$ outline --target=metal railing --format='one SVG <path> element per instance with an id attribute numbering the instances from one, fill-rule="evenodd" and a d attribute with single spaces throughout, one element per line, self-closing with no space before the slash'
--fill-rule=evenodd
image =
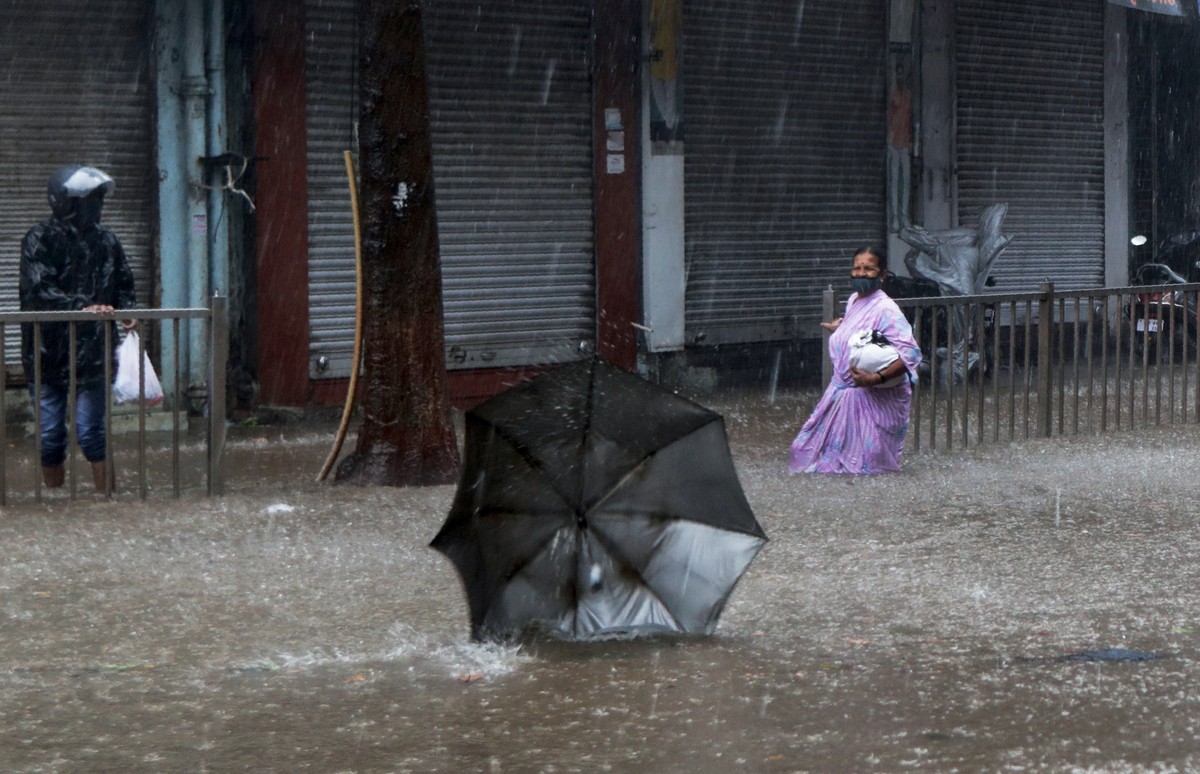
<path id="1" fill-rule="evenodd" d="M 1200 422 L 1200 352 L 1197 348 L 1197 332 L 1200 328 L 1200 283 L 1058 291 L 1049 282 L 1034 292 L 945 297 L 895 299 L 912 323 L 924 360 L 913 396 L 907 447 L 917 452 L 1043 437 L 1094 434 L 1152 426 Z M 832 291 L 826 291 L 825 319 L 834 319 Z"/>
<path id="2" fill-rule="evenodd" d="M 172 376 L 162 381 L 172 386 L 164 401 L 171 414 L 169 480 L 171 495 L 178 499 L 182 493 L 180 413 L 188 399 L 181 387 L 186 378 L 180 371 L 181 327 L 195 320 L 205 324 L 210 356 L 205 392 L 204 487 L 210 497 L 224 493 L 223 461 L 225 440 L 225 388 L 228 351 L 228 321 L 227 298 L 214 295 L 208 308 L 132 309 L 106 313 L 82 312 L 0 312 L 0 353 L 13 333 L 19 338 L 21 323 L 33 323 L 34 352 L 40 352 L 44 323 L 67 323 L 70 368 L 65 417 L 68 429 L 65 489 L 73 500 L 78 496 L 78 429 L 75 425 L 77 384 L 76 359 L 79 322 L 138 320 L 140 326 L 147 321 L 163 321 L 162 338 L 171 340 L 172 361 L 160 364 L 158 374 Z M 14 452 L 18 445 L 11 441 L 8 423 L 8 370 L 0 369 L 0 507 L 10 504 L 10 461 L 21 469 L 27 456 L 33 500 L 43 500 L 40 421 L 41 362 L 35 362 L 30 403 L 33 416 L 33 454 Z M 113 433 L 114 406 L 112 358 L 105 360 L 105 400 L 106 475 L 102 492 L 105 497 L 113 495 L 114 450 L 129 442 Z M 137 432 L 132 442 L 139 499 L 146 500 L 149 493 L 147 449 L 147 406 L 137 403 Z M 103 325 L 105 351 L 114 352 L 113 325 Z M 145 336 L 141 338 L 139 363 L 144 361 Z M 145 374 L 139 366 L 139 383 L 145 385 Z M 26 491 L 24 487 L 14 487 L 14 491 Z"/>

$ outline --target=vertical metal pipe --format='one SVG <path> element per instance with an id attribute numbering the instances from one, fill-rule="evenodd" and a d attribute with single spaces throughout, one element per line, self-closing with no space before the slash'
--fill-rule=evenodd
<path id="1" fill-rule="evenodd" d="M 138 417 L 138 441 L 137 458 L 138 464 L 139 498 L 144 501 L 147 496 L 146 453 L 146 387 L 145 363 L 146 359 L 145 348 L 145 338 L 138 336 L 138 382 L 139 386 Z"/>
<path id="2" fill-rule="evenodd" d="M 1056 377 L 1058 387 L 1057 428 L 1058 435 L 1062 435 L 1064 431 L 1066 354 L 1065 346 L 1066 342 L 1065 333 L 1066 328 L 1065 309 L 1065 297 L 1058 297 L 1058 315 L 1055 322 L 1055 332 L 1057 336 L 1057 351 L 1051 356 L 1052 377 Z"/>
<path id="3" fill-rule="evenodd" d="M 993 442 L 999 442 L 1000 422 L 1000 380 L 999 376 L 1001 368 L 1000 358 L 1001 314 L 1002 305 L 993 303 L 992 308 L 993 319 L 992 326 L 992 394 L 994 405 L 994 421 Z"/>
<path id="4" fill-rule="evenodd" d="M 1162 396 L 1163 388 L 1162 383 L 1163 371 L 1170 373 L 1171 359 L 1173 352 L 1173 328 L 1171 324 L 1171 319 L 1163 320 L 1161 316 L 1162 307 L 1160 304 L 1160 328 L 1157 340 L 1158 342 L 1154 367 L 1155 407 L 1155 425 L 1161 425 Z M 1168 318 L 1174 318 L 1173 309 L 1168 309 Z M 1163 336 L 1166 335 L 1167 342 L 1165 350 L 1163 344 Z M 1164 350 L 1166 355 L 1164 365 Z"/>
<path id="5" fill-rule="evenodd" d="M 34 336 L 34 384 L 32 394 L 32 402 L 34 417 L 35 454 L 34 477 L 35 501 L 40 502 L 42 498 L 42 473 L 41 469 L 42 449 L 42 427 L 41 410 L 42 374 L 43 324 L 37 321 L 33 324 Z"/>
<path id="6" fill-rule="evenodd" d="M 225 392 L 228 343 L 228 313 L 226 297 L 214 295 L 211 300 L 210 341 L 211 362 L 209 380 L 210 425 L 209 430 L 209 494 L 214 497 L 224 494 L 223 458 L 225 439 Z"/>
<path id="7" fill-rule="evenodd" d="M 1016 301 L 1010 301 L 1009 352 L 1008 362 L 1009 376 L 1009 429 L 1008 440 L 1012 442 L 1015 438 L 1015 420 L 1017 383 L 1016 374 L 1016 359 L 1017 305 Z"/>
<path id="8" fill-rule="evenodd" d="M 931 451 L 936 449 L 936 436 L 938 407 L 937 403 L 938 361 L 939 307 L 931 307 L 931 336 L 930 353 L 931 373 L 929 438 Z"/>
<path id="9" fill-rule="evenodd" d="M 831 333 L 822 327 L 822 384 L 826 387 L 831 383 L 833 376 L 833 369 L 832 362 L 829 352 L 829 342 Z M 835 318 L 834 288 L 830 284 L 822 293 L 822 320 L 826 322 L 832 322 Z"/>
<path id="10" fill-rule="evenodd" d="M 948 303 L 944 306 L 946 313 L 946 334 L 947 342 L 945 362 L 947 374 L 947 388 L 945 405 L 946 409 L 946 446 L 948 450 L 953 448 L 954 415 L 955 379 L 954 336 L 956 332 L 953 315 L 952 304 Z"/>
<path id="11" fill-rule="evenodd" d="M 204 307 L 208 298 L 210 258 L 208 251 L 209 232 L 213 224 L 209 222 L 206 190 L 199 160 L 206 152 L 207 105 L 210 90 L 205 73 L 205 0 L 184 0 L 183 86 L 185 147 L 184 170 L 188 177 L 187 193 L 188 221 L 185 236 L 188 244 L 187 283 L 189 307 Z M 202 324 L 192 323 L 188 346 L 190 371 L 187 376 L 189 385 L 204 384 L 207 344 Z"/>
<path id="12" fill-rule="evenodd" d="M 969 444 L 971 401 L 973 397 L 971 379 L 970 361 L 971 327 L 971 305 L 968 301 L 960 304 L 963 323 L 962 327 L 964 366 L 962 413 L 962 442 L 963 448 L 968 448 Z M 979 364 L 982 370 L 982 359 Z"/>
<path id="13" fill-rule="evenodd" d="M 969 315 L 969 303 L 961 301 L 955 304 L 955 319 L 962 321 L 958 326 L 962 345 L 962 356 L 963 377 L 961 383 L 954 379 L 954 394 L 950 404 L 950 414 L 955 420 L 955 431 L 959 436 L 962 448 L 967 448 L 968 444 L 970 404 L 973 396 L 972 391 L 970 363 L 971 345 L 971 323 Z"/>
<path id="14" fill-rule="evenodd" d="M 1143 327 L 1142 338 L 1143 342 L 1142 353 L 1142 420 L 1143 426 L 1149 423 L 1149 352 L 1150 348 L 1149 331 L 1149 317 Z M 1148 316 L 1149 312 L 1148 309 L 1144 311 Z"/>
<path id="15" fill-rule="evenodd" d="M 1094 328 L 1095 316 L 1095 297 L 1089 296 L 1087 301 L 1088 317 L 1086 328 L 1086 345 L 1087 379 L 1087 430 L 1089 434 L 1093 433 L 1094 395 L 1094 352 L 1095 348 L 1094 339 L 1095 332 Z"/>
<path id="16" fill-rule="evenodd" d="M 1181 387 L 1181 398 L 1180 402 L 1181 418 L 1181 423 L 1186 424 L 1188 420 L 1189 384 L 1189 363 L 1193 337 L 1190 332 L 1191 321 L 1187 316 L 1187 302 L 1196 300 L 1195 291 L 1188 291 L 1184 294 L 1183 315 L 1183 334 L 1182 338 L 1183 348 L 1180 367 Z"/>
<path id="17" fill-rule="evenodd" d="M 1168 355 L 1166 372 L 1168 382 L 1167 386 L 1168 404 L 1168 424 L 1174 424 L 1174 418 L 1175 377 L 1176 339 L 1177 330 L 1176 321 L 1176 308 L 1172 306 L 1169 320 Z M 1161 393 L 1157 398 L 1161 404 Z"/>
<path id="18" fill-rule="evenodd" d="M 1200 421 L 1200 293 L 1196 293 L 1196 314 L 1193 329 L 1195 331 L 1196 349 L 1195 373 L 1196 393 L 1193 416 L 1195 416 L 1196 421 Z"/>
<path id="19" fill-rule="evenodd" d="M 7 506 L 7 478 L 6 474 L 8 445 L 7 440 L 7 369 L 0 362 L 0 507 Z M 6 352 L 6 326 L 0 322 L 0 353 Z"/>
<path id="20" fill-rule="evenodd" d="M 971 390 L 969 362 L 970 352 L 970 336 L 971 330 L 969 312 L 969 304 L 960 302 L 955 317 L 962 320 L 961 332 L 963 349 L 963 366 L 964 370 L 962 387 L 962 444 L 965 449 L 968 445 L 969 421 Z M 956 406 L 953 414 L 959 414 Z"/>
<path id="21" fill-rule="evenodd" d="M 1081 297 L 1075 296 L 1075 312 L 1072 339 L 1073 343 L 1072 352 L 1073 378 L 1073 434 L 1078 435 L 1079 431 L 1080 397 L 1081 386 L 1080 381 L 1080 356 L 1082 347 L 1081 340 Z"/>
<path id="22" fill-rule="evenodd" d="M 77 474 L 74 450 L 79 444 L 79 430 L 76 419 L 78 379 L 77 369 L 78 335 L 77 322 L 73 320 L 68 323 L 68 348 L 69 352 L 68 381 L 68 389 L 65 421 L 69 423 L 70 430 L 67 440 L 67 446 L 65 462 L 67 466 L 67 473 L 70 499 L 77 498 Z M 107 324 L 102 321 L 101 325 Z"/>
<path id="23" fill-rule="evenodd" d="M 155 0 L 154 31 L 155 106 L 158 208 L 157 248 L 161 279 L 161 306 L 166 309 L 193 306 L 189 299 L 189 268 L 191 263 L 203 259 L 201 255 L 189 256 L 188 251 L 193 241 L 186 237 L 194 226 L 189 196 L 190 170 L 186 137 L 184 90 L 185 77 L 182 53 L 185 47 L 184 27 L 188 20 L 184 0 Z M 163 326 L 163 357 L 183 360 L 182 372 L 188 373 L 188 352 L 180 350 L 166 351 L 177 342 L 167 337 Z M 174 373 L 164 373 L 164 389 L 172 392 Z"/>
<path id="24" fill-rule="evenodd" d="M 1107 432 L 1108 390 L 1108 370 L 1109 322 L 1110 318 L 1109 305 L 1111 299 L 1108 295 L 1104 296 L 1103 315 L 1101 319 L 1101 413 L 1101 432 Z M 1116 365 L 1118 375 L 1117 382 L 1119 386 L 1120 361 L 1119 354 L 1119 335 L 1118 338 Z M 1119 293 L 1117 297 L 1117 315 L 1120 310 Z M 1118 403 L 1118 417 L 1119 415 L 1119 401 Z"/>
<path id="25" fill-rule="evenodd" d="M 180 344 L 180 318 L 172 317 L 171 324 L 173 349 L 172 366 L 173 377 L 171 410 L 172 414 L 172 475 L 173 497 L 177 500 L 181 495 L 180 470 L 180 428 L 179 417 L 181 409 L 181 392 L 180 381 L 181 371 L 179 342 Z"/>
<path id="26" fill-rule="evenodd" d="M 112 386 L 113 382 L 113 366 L 111 356 L 105 356 L 104 361 L 105 391 L 105 455 L 103 495 L 106 499 L 112 497 L 115 474 L 113 447 L 114 443 L 112 429 L 113 409 L 114 411 Z M 104 353 L 113 353 L 113 325 L 106 320 L 103 324 L 104 340 Z"/>
<path id="27" fill-rule="evenodd" d="M 1129 395 L 1129 416 L 1127 425 L 1130 430 L 1134 427 L 1136 414 L 1136 381 L 1137 375 L 1136 350 L 1136 325 L 1132 317 L 1132 311 L 1136 296 L 1130 293 L 1129 304 L 1131 311 L 1131 317 L 1129 321 L 1129 380 L 1130 384 Z"/>
<path id="28" fill-rule="evenodd" d="M 984 305 L 980 302 L 976 302 L 976 337 L 979 359 L 978 363 L 977 398 L 977 421 L 976 426 L 977 444 L 983 445 L 984 440 L 985 380 L 988 359 L 987 342 L 985 336 L 984 313 Z"/>
<path id="29" fill-rule="evenodd" d="M 1053 284 L 1049 282 L 1042 282 L 1040 289 L 1038 324 L 1038 416 L 1037 431 L 1040 437 L 1049 437 L 1052 432 L 1051 420 L 1053 415 L 1052 397 L 1053 373 L 1052 340 L 1054 307 Z"/>
<path id="30" fill-rule="evenodd" d="M 211 157 L 226 153 L 225 65 L 225 29 L 224 0 L 205 0 L 206 33 L 204 49 L 207 90 L 206 111 L 206 155 Z M 223 190 L 211 187 L 207 193 L 207 211 L 209 227 L 207 247 L 211 265 L 210 274 L 213 291 L 229 295 L 229 217 L 225 210 L 231 201 Z"/>
<path id="31" fill-rule="evenodd" d="M 919 453 L 921 449 L 921 443 L 922 415 L 921 411 L 922 395 L 922 381 L 919 379 L 913 390 L 912 402 L 914 415 L 913 430 L 914 442 L 914 453 Z M 914 317 L 914 337 L 921 346 L 920 333 L 922 324 L 924 307 L 916 306 Z"/>
<path id="32" fill-rule="evenodd" d="M 1028 439 L 1030 435 L 1030 421 L 1032 410 L 1032 365 L 1031 358 L 1033 346 L 1032 330 L 1033 312 L 1032 301 L 1027 299 L 1025 313 L 1025 342 L 1024 365 L 1025 378 L 1024 411 L 1024 438 Z"/>

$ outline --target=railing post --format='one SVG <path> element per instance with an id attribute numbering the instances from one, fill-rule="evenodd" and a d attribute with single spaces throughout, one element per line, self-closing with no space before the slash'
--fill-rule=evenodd
<path id="1" fill-rule="evenodd" d="M 209 375 L 208 490 L 209 496 L 221 496 L 224 492 L 223 457 L 225 438 L 225 416 L 226 372 L 228 352 L 228 302 L 226 297 L 214 294 L 210 303 L 211 314 L 209 328 L 210 371 Z"/>
<path id="2" fill-rule="evenodd" d="M 0 506 L 7 506 L 7 480 L 5 471 L 7 462 L 5 451 L 8 447 L 7 430 L 7 401 L 6 397 L 7 385 L 7 370 L 4 363 L 0 362 Z M 0 361 L 3 360 L 3 354 L 6 350 L 6 335 L 7 329 L 4 323 L 0 323 Z M 35 427 L 35 434 L 40 428 Z"/>
<path id="3" fill-rule="evenodd" d="M 1040 293 L 1038 319 L 1038 436 L 1049 437 L 1052 431 L 1053 339 L 1054 321 L 1054 300 L 1053 283 L 1044 280 L 1039 289 Z"/>
<path id="4" fill-rule="evenodd" d="M 822 389 L 832 381 L 833 373 L 832 361 L 829 354 L 829 344 L 830 332 L 822 327 Z M 822 322 L 832 322 L 835 318 L 835 307 L 834 290 L 831 284 L 823 291 L 822 304 Z"/>

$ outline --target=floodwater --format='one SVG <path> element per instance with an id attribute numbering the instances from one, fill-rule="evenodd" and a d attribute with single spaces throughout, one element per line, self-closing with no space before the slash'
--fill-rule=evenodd
<path id="1" fill-rule="evenodd" d="M 332 426 L 259 427 L 231 433 L 227 497 L 135 498 L 22 501 L 0 512 L 0 616 L 0 771 L 256 772 L 929 771 L 1155 772 L 1200 770 L 1200 505 L 1195 500 L 1198 427 L 1189 426 L 909 456 L 903 473 L 873 479 L 785 475 L 787 447 L 816 396 L 804 391 L 774 398 L 744 392 L 703 399 L 725 415 L 739 474 L 770 541 L 735 591 L 714 638 L 503 645 L 471 644 L 462 588 L 448 561 L 427 547 L 448 509 L 454 488 L 397 489 L 332 487 L 313 483 L 333 436 Z M 1120 647 L 1163 657 L 1137 663 L 1063 659 L 1071 653 Z"/>

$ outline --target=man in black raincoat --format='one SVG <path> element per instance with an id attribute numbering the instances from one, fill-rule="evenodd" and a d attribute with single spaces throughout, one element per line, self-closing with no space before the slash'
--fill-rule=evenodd
<path id="1" fill-rule="evenodd" d="M 65 166 L 52 173 L 47 190 L 53 217 L 34 226 L 23 239 L 20 266 L 20 304 L 22 311 L 87 311 L 100 313 L 132 308 L 135 302 L 134 280 L 121 244 L 113 233 L 99 224 L 104 198 L 116 185 L 108 175 L 93 167 Z M 116 335 L 111 350 L 105 347 L 104 326 L 111 322 L 77 323 L 75 424 L 81 449 L 91 465 L 97 491 L 104 491 L 106 474 L 105 399 L 105 361 L 114 358 Z M 69 323 L 43 323 L 41 341 L 41 394 L 36 397 L 40 406 L 41 462 L 44 483 L 50 488 L 63 486 L 67 441 L 65 417 L 70 381 Z M 22 324 L 22 361 L 32 395 L 35 383 L 35 324 Z M 137 324 L 133 320 L 122 323 L 127 330 Z"/>

